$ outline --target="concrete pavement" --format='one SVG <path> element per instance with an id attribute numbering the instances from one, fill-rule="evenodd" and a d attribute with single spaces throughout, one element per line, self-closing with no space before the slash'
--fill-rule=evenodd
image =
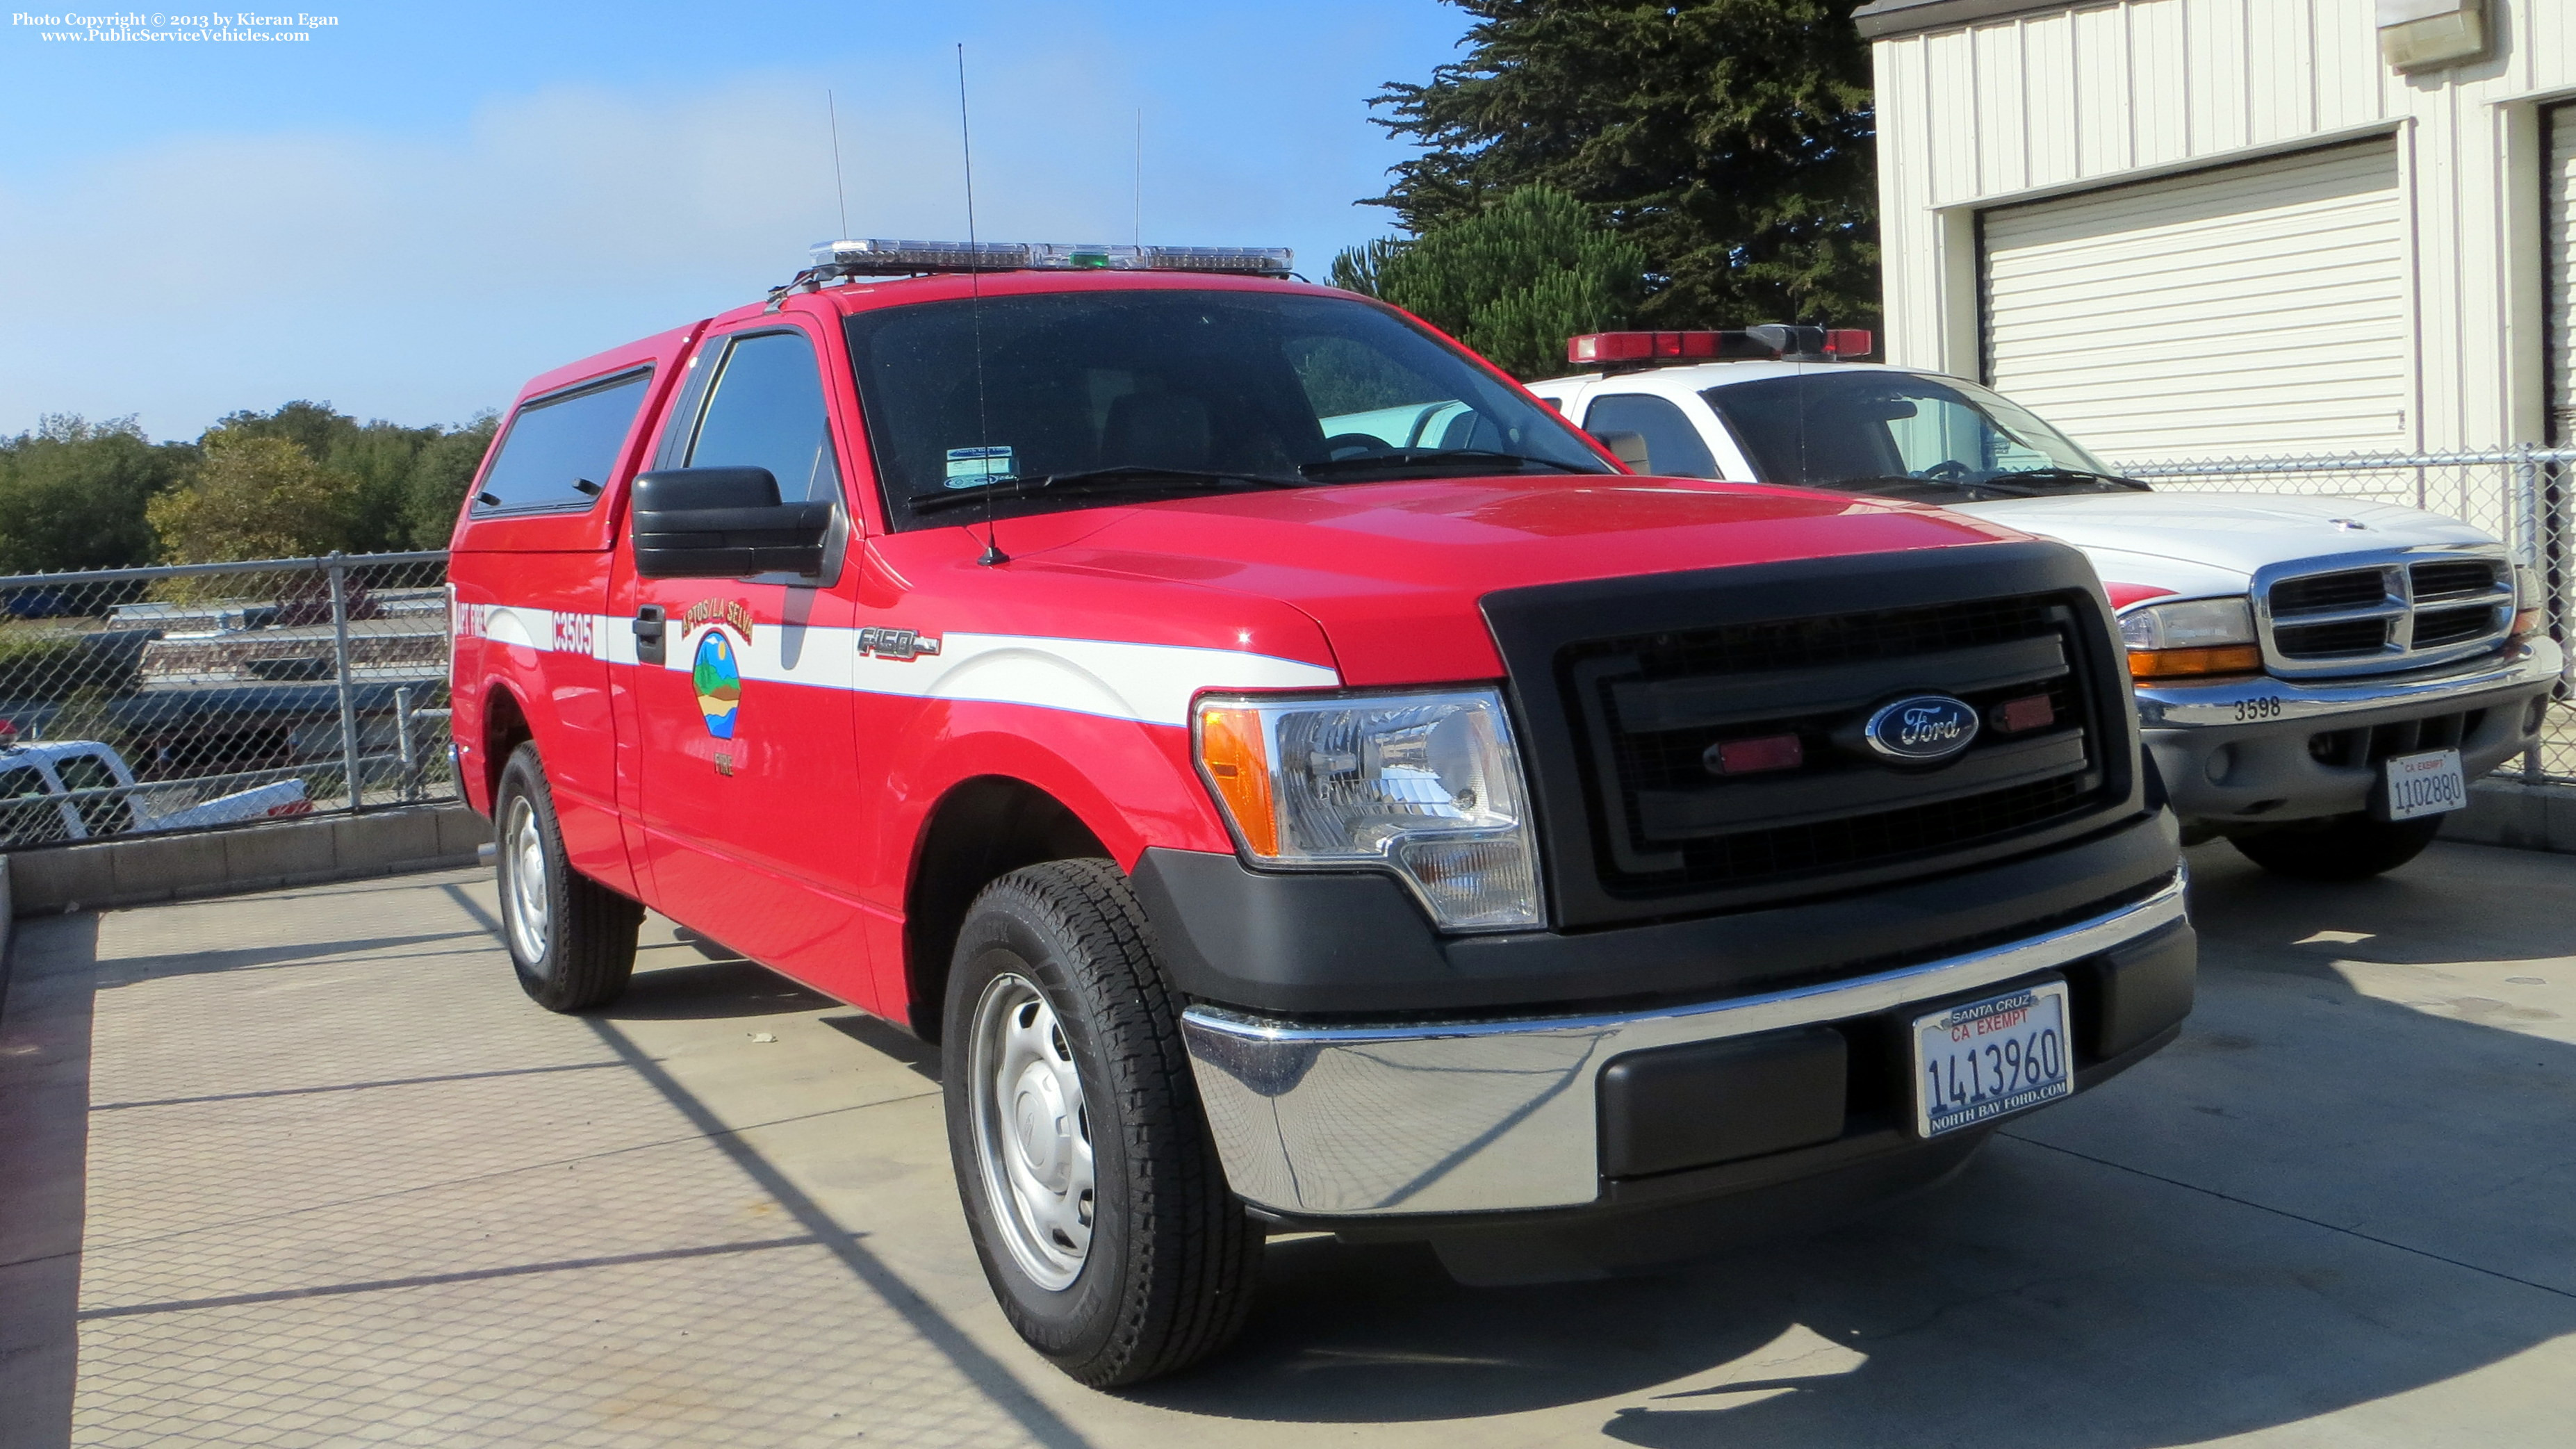
<path id="1" fill-rule="evenodd" d="M 2576 1389 L 2576 858 L 2446 844 L 2386 881 L 2341 888 L 2269 880 L 2217 845 L 2194 852 L 2203 1000 L 2181 1043 L 2104 1090 L 2018 1121 L 1954 1185 L 1837 1232 L 1631 1282 L 1498 1290 L 1454 1287 L 1422 1251 L 1274 1240 L 1262 1307 L 1243 1346 L 1203 1372 L 1119 1398 L 1080 1390 L 1021 1349 L 991 1304 L 960 1225 L 926 1051 L 886 1028 L 652 921 L 634 992 L 598 1019 L 550 1017 L 521 998 L 492 935 L 489 878 L 466 871 L 24 922 L 0 1031 L 0 1446 L 228 1443 L 1376 1445 L 1921 1445 L 2564 1444 Z"/>

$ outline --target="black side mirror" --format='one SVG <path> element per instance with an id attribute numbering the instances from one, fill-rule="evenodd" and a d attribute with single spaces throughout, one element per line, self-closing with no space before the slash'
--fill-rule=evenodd
<path id="1" fill-rule="evenodd" d="M 665 470 L 638 475 L 633 486 L 633 534 L 637 572 L 647 578 L 736 578 L 778 571 L 816 577 L 822 572 L 826 538 L 834 510 L 829 502 L 781 503 L 775 478 L 767 469 L 754 467 L 706 467 Z"/>
<path id="2" fill-rule="evenodd" d="M 1586 429 L 1598 442 L 1624 465 L 1639 474 L 1652 472 L 1648 443 L 1642 434 L 1630 431 Z"/>

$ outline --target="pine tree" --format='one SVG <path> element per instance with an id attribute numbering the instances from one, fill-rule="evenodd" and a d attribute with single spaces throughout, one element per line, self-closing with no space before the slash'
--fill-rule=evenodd
<path id="1" fill-rule="evenodd" d="M 1849 17 L 1859 0 L 1448 0 L 1474 17 L 1463 60 L 1437 68 L 1428 84 L 1388 83 L 1372 103 L 1390 114 L 1377 122 L 1423 151 L 1396 167 L 1384 204 L 1411 230 L 1424 235 L 1484 210 L 1497 196 L 1530 182 L 1552 185 L 1590 206 L 1603 224 L 1644 249 L 1651 281 L 1638 321 L 1661 327 L 1735 327 L 1776 320 L 1874 327 L 1879 303 L 1870 58 Z"/>
<path id="2" fill-rule="evenodd" d="M 1566 339 L 1573 334 L 1616 327 L 1627 321 L 1643 294 L 1645 257 L 1636 245 L 1602 231 L 1587 207 L 1559 190 L 1536 184 L 1505 192 L 1488 208 L 1435 226 L 1413 241 L 1382 239 L 1338 255 L 1331 273 L 1334 284 L 1386 299 L 1449 332 L 1515 376 L 1528 379 L 1564 372 Z"/>

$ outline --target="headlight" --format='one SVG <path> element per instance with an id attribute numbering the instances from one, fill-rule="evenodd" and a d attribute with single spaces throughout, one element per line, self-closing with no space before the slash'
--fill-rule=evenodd
<path id="1" fill-rule="evenodd" d="M 2519 640 L 2538 632 L 2542 627 L 2545 595 L 2539 571 L 2529 566 L 2516 566 L 2514 570 L 2516 589 L 2516 611 L 2511 631 L 2512 638 Z"/>
<path id="2" fill-rule="evenodd" d="M 2133 679 L 2142 680 L 2258 672 L 2263 664 L 2248 600 L 2242 597 L 2182 601 L 2134 608 L 2119 618 Z"/>
<path id="3" fill-rule="evenodd" d="M 1543 922 L 1525 787 L 1507 716 L 1493 690 L 1464 690 L 1399 696 L 1316 698 L 1208 698 L 1197 705 L 1195 739 L 1198 764 L 1250 860 L 1278 867 L 1376 867 L 1390 869 L 1411 887 L 1440 926 L 1458 931 L 1536 927 Z"/>

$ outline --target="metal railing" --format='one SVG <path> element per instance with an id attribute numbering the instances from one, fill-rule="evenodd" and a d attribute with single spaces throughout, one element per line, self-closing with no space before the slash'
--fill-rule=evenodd
<path id="1" fill-rule="evenodd" d="M 0 849 L 12 850 L 141 832 L 189 829 L 448 798 L 456 793 L 448 747 L 446 553 L 433 551 L 0 576 Z"/>
<path id="2" fill-rule="evenodd" d="M 2576 448 L 2517 447 L 2440 453 L 2281 457 L 2236 457 L 2133 465 L 2121 471 L 2162 491 L 2227 491 L 2341 497 L 2402 504 L 2460 518 L 2507 542 L 2517 563 L 2533 570 L 2542 584 L 2546 629 L 2564 645 L 2576 620 Z M 2576 712 L 2563 685 L 2539 745 L 2503 771 L 2531 782 L 2576 783 Z"/>

